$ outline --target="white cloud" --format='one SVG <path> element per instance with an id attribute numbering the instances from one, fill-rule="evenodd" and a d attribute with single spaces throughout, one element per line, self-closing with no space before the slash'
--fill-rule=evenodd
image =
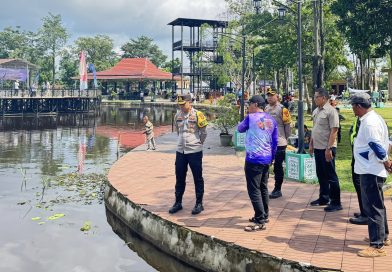
<path id="1" fill-rule="evenodd" d="M 62 18 L 64 24 L 71 34 L 71 41 L 80 36 L 90 36 L 98 34 L 106 34 L 113 38 L 117 47 L 130 39 L 143 35 L 153 38 L 156 43 L 168 54 L 170 53 L 171 29 L 167 24 L 177 18 L 218 19 L 218 15 L 225 12 L 226 5 L 224 0 L 111 0 L 2 0 L 2 8 L 0 10 L 0 30 L 7 26 L 19 26 L 25 30 L 36 31 L 41 25 L 41 19 L 50 12 L 54 14 L 61 14 Z"/>

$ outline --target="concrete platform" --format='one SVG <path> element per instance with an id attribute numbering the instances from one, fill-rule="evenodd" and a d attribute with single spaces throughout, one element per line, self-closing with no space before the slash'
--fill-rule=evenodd
<path id="1" fill-rule="evenodd" d="M 361 258 L 356 255 L 357 251 L 367 247 L 367 243 L 362 240 L 367 234 L 367 227 L 348 224 L 348 217 L 358 210 L 356 195 L 352 193 L 342 193 L 343 211 L 325 214 L 322 207 L 310 207 L 309 202 L 318 197 L 318 186 L 288 181 L 283 184 L 283 197 L 270 202 L 270 220 L 266 230 L 253 233 L 244 232 L 243 228 L 249 224 L 248 219 L 254 214 L 247 193 L 243 167 L 244 159 L 237 156 L 232 148 L 219 146 L 218 131 L 210 130 L 204 149 L 204 173 L 205 185 L 204 212 L 195 216 L 190 214 L 195 201 L 193 180 L 189 169 L 182 211 L 172 215 L 167 212 L 173 203 L 175 179 L 174 168 L 176 135 L 172 133 L 164 135 L 157 139 L 158 149 L 153 152 L 145 151 L 142 146 L 127 154 L 114 164 L 108 175 L 110 184 L 105 195 L 106 207 L 115 214 L 132 229 L 164 251 L 200 269 L 211 271 L 313 271 L 324 270 L 363 271 L 392 271 L 392 247 L 386 247 L 388 256 L 379 258 Z M 391 197 L 387 197 L 386 203 L 389 220 L 392 216 Z M 270 178 L 269 187 L 273 187 L 273 178 Z"/>

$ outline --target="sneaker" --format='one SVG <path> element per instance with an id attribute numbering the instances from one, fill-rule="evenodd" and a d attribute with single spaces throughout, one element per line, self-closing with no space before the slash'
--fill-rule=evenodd
<path id="1" fill-rule="evenodd" d="M 361 215 L 357 217 L 353 217 L 349 218 L 349 222 L 352 224 L 363 225 L 367 225 L 368 223 L 368 218 Z"/>
<path id="2" fill-rule="evenodd" d="M 379 257 L 386 256 L 386 249 L 385 251 L 384 247 L 378 248 L 373 247 L 369 247 L 365 249 L 358 252 L 357 255 L 361 257 Z"/>
<path id="3" fill-rule="evenodd" d="M 338 211 L 343 209 L 341 205 L 333 205 L 331 204 L 327 206 L 324 209 L 325 212 L 333 212 Z"/>
<path id="4" fill-rule="evenodd" d="M 196 203 L 193 209 L 192 210 L 192 214 L 194 215 L 199 214 L 202 210 L 203 212 L 204 208 L 202 204 L 203 203 Z"/>
<path id="5" fill-rule="evenodd" d="M 328 205 L 329 202 L 326 202 L 319 199 L 315 200 L 311 202 L 310 203 L 311 206 L 324 206 Z"/>
<path id="6" fill-rule="evenodd" d="M 169 213 L 172 214 L 173 214 L 181 210 L 182 210 L 182 204 L 179 202 L 177 202 L 170 208 Z"/>
<path id="7" fill-rule="evenodd" d="M 390 246 L 391 244 L 391 240 L 390 239 L 386 239 L 385 241 L 384 239 L 384 246 Z M 364 241 L 369 243 L 370 241 L 368 237 L 366 237 L 365 236 Z"/>
<path id="8" fill-rule="evenodd" d="M 269 196 L 270 199 L 275 199 L 281 197 L 282 197 L 282 195 L 281 190 L 274 189 Z"/>

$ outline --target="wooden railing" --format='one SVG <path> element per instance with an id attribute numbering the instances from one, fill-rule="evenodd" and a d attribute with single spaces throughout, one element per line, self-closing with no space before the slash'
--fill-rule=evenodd
<path id="1" fill-rule="evenodd" d="M 95 89 L 82 90 L 74 89 L 53 89 L 45 90 L 41 89 L 37 90 L 23 90 L 25 89 L 18 90 L 4 89 L 0 89 L 0 98 L 12 98 L 16 99 L 23 98 L 96 98 L 101 95 L 101 90 Z"/>

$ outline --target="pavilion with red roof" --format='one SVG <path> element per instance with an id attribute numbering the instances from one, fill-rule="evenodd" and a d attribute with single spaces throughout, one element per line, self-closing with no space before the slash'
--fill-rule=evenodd
<path id="1" fill-rule="evenodd" d="M 108 90 L 108 85 L 110 82 L 115 91 L 119 85 L 123 86 L 120 95 L 127 97 L 132 97 L 136 98 L 139 97 L 140 91 L 146 89 L 148 84 L 152 84 L 152 88 L 156 90 L 156 85 L 159 81 L 161 90 L 163 82 L 169 82 L 176 80 L 170 72 L 162 71 L 147 58 L 123 58 L 113 67 L 103 71 L 96 71 L 96 78 L 102 82 L 104 89 Z M 93 73 L 88 73 L 88 80 L 93 80 Z"/>
<path id="2" fill-rule="evenodd" d="M 98 80 L 119 80 L 117 79 L 126 80 L 143 81 L 143 80 L 166 81 L 172 81 L 172 74 L 169 72 L 162 71 L 149 60 L 146 58 L 123 58 L 113 67 L 107 70 L 97 72 L 96 74 Z M 88 75 L 88 79 L 93 79 L 93 75 L 91 73 Z"/>

